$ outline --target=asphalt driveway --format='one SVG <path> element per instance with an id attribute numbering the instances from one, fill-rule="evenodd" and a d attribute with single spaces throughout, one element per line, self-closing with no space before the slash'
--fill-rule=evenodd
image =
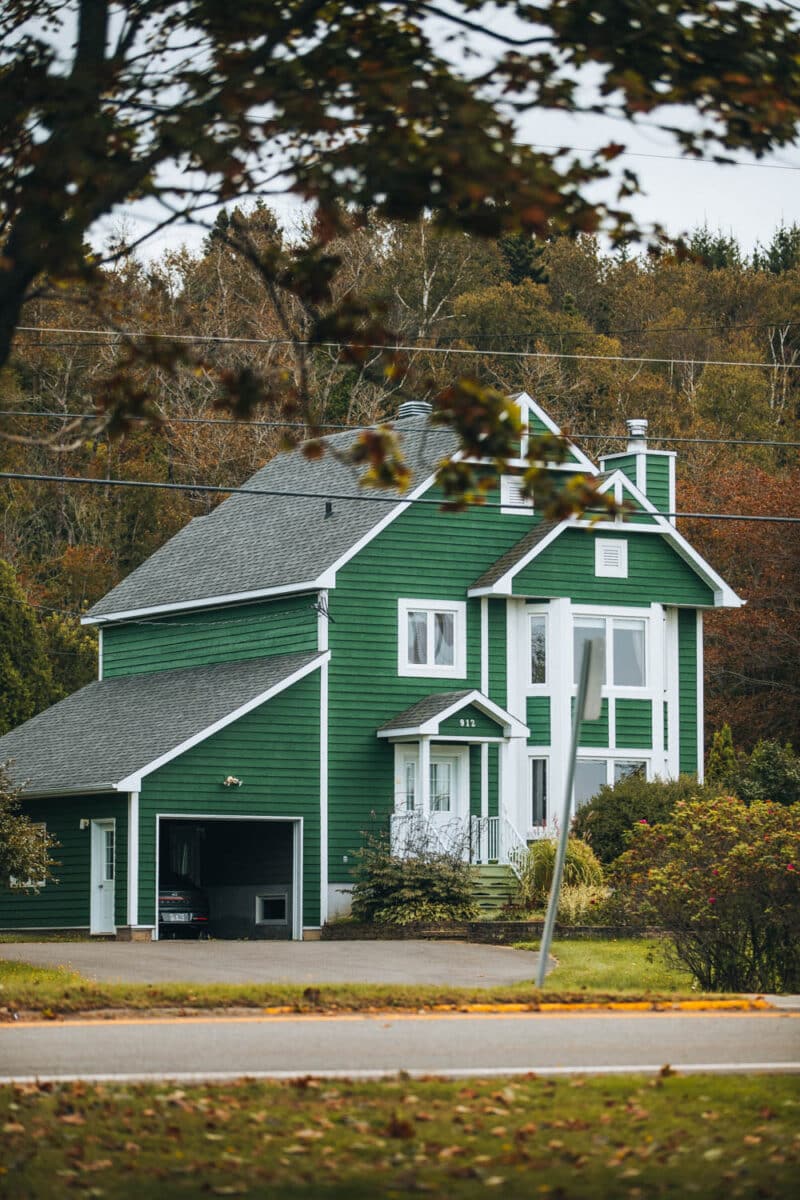
<path id="1" fill-rule="evenodd" d="M 93 980 L 138 983 L 188 982 L 195 983 L 334 983 L 421 984 L 461 986 L 499 986 L 534 979 L 538 955 L 505 947 L 456 942 L 413 940 L 385 942 L 375 941 L 294 942 L 262 941 L 186 941 L 142 943 L 93 942 L 33 942 L 0 944 L 0 958 L 48 967 L 64 965 Z"/>

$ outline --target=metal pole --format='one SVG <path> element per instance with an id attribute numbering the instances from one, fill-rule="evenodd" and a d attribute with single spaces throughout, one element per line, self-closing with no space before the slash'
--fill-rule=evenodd
<path id="1" fill-rule="evenodd" d="M 602 664 L 599 657 L 605 653 L 601 639 L 591 639 L 584 643 L 578 689 L 573 717 L 571 743 L 561 825 L 558 842 L 551 889 L 543 933 L 540 945 L 536 984 L 540 989 L 544 985 L 551 942 L 557 914 L 558 902 L 571 820 L 572 795 L 580 730 L 587 706 L 587 697 L 592 701 L 599 702 L 599 689 L 602 682 Z M 594 678 L 592 691 L 597 691 L 597 697 L 589 695 L 590 671 Z"/>

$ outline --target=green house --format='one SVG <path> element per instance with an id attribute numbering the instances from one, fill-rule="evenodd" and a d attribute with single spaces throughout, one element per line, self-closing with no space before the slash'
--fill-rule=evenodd
<path id="1" fill-rule="evenodd" d="M 550 832 L 565 787 L 576 665 L 586 638 L 605 640 L 606 674 L 600 719 L 584 723 L 575 779 L 574 804 L 633 770 L 663 777 L 703 770 L 703 610 L 743 603 L 675 528 L 675 455 L 647 447 L 645 422 L 631 422 L 628 449 L 594 464 L 573 444 L 553 473 L 600 475 L 600 486 L 631 506 L 623 518 L 548 520 L 521 496 L 514 468 L 495 482 L 484 507 L 442 512 L 434 476 L 437 463 L 456 448 L 453 434 L 430 425 L 426 405 L 402 405 L 397 422 L 414 481 L 403 498 L 357 488 L 350 468 L 334 453 L 312 464 L 298 451 L 278 456 L 248 481 L 254 495 L 235 494 L 206 517 L 196 518 L 91 609 L 86 618 L 101 633 L 98 680 L 0 739 L 0 757 L 25 789 L 26 810 L 59 839 L 57 879 L 34 894 L 14 890 L 0 893 L 0 925 L 20 929 L 72 928 L 125 937 L 158 937 L 158 882 L 175 875 L 206 891 L 213 930 L 220 936 L 313 938 L 326 920 L 348 909 L 351 865 L 364 830 L 390 826 L 399 843 L 410 831 L 459 848 L 477 862 L 511 863 L 529 839 Z M 529 431 L 558 429 L 529 396 L 516 397 Z M 334 451 L 347 448 L 353 432 L 329 438 Z"/>

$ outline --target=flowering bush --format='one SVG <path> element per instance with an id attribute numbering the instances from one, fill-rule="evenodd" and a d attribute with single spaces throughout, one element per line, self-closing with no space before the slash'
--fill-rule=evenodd
<path id="1" fill-rule="evenodd" d="M 628 850 L 615 862 L 610 878 L 619 915 L 638 924 L 659 924 L 669 932 L 677 958 L 690 969 L 699 985 L 706 990 L 800 991 L 800 805 L 784 806 L 759 800 L 749 805 L 734 797 L 718 797 L 712 800 L 677 802 L 671 820 L 655 826 L 642 823 L 635 825 Z"/>

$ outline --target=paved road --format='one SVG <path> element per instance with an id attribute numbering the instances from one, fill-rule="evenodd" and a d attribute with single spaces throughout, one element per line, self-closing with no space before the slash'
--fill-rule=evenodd
<path id="1" fill-rule="evenodd" d="M 184 982 L 201 983 L 291 983 L 314 984 L 358 982 L 380 984 L 442 984 L 448 986 L 497 986 L 534 979 L 539 955 L 505 947 L 456 942 L 414 940 L 392 941 L 291 942 L 285 941 L 199 941 L 187 940 L 140 943 L 94 942 L 33 942 L 0 944 L 0 957 L 42 966 L 66 965 L 92 980 L 140 983 Z"/>
<path id="2" fill-rule="evenodd" d="M 382 1073 L 489 1074 L 519 1071 L 656 1070 L 666 1063 L 683 1069 L 760 1070 L 800 1070 L 800 1016 L 792 1014 L 607 1014 L 583 1015 L 502 1015 L 298 1017 L 96 1021 L 0 1025 L 0 1078 L 176 1078 L 180 1079 L 319 1074 L 373 1075 Z"/>

